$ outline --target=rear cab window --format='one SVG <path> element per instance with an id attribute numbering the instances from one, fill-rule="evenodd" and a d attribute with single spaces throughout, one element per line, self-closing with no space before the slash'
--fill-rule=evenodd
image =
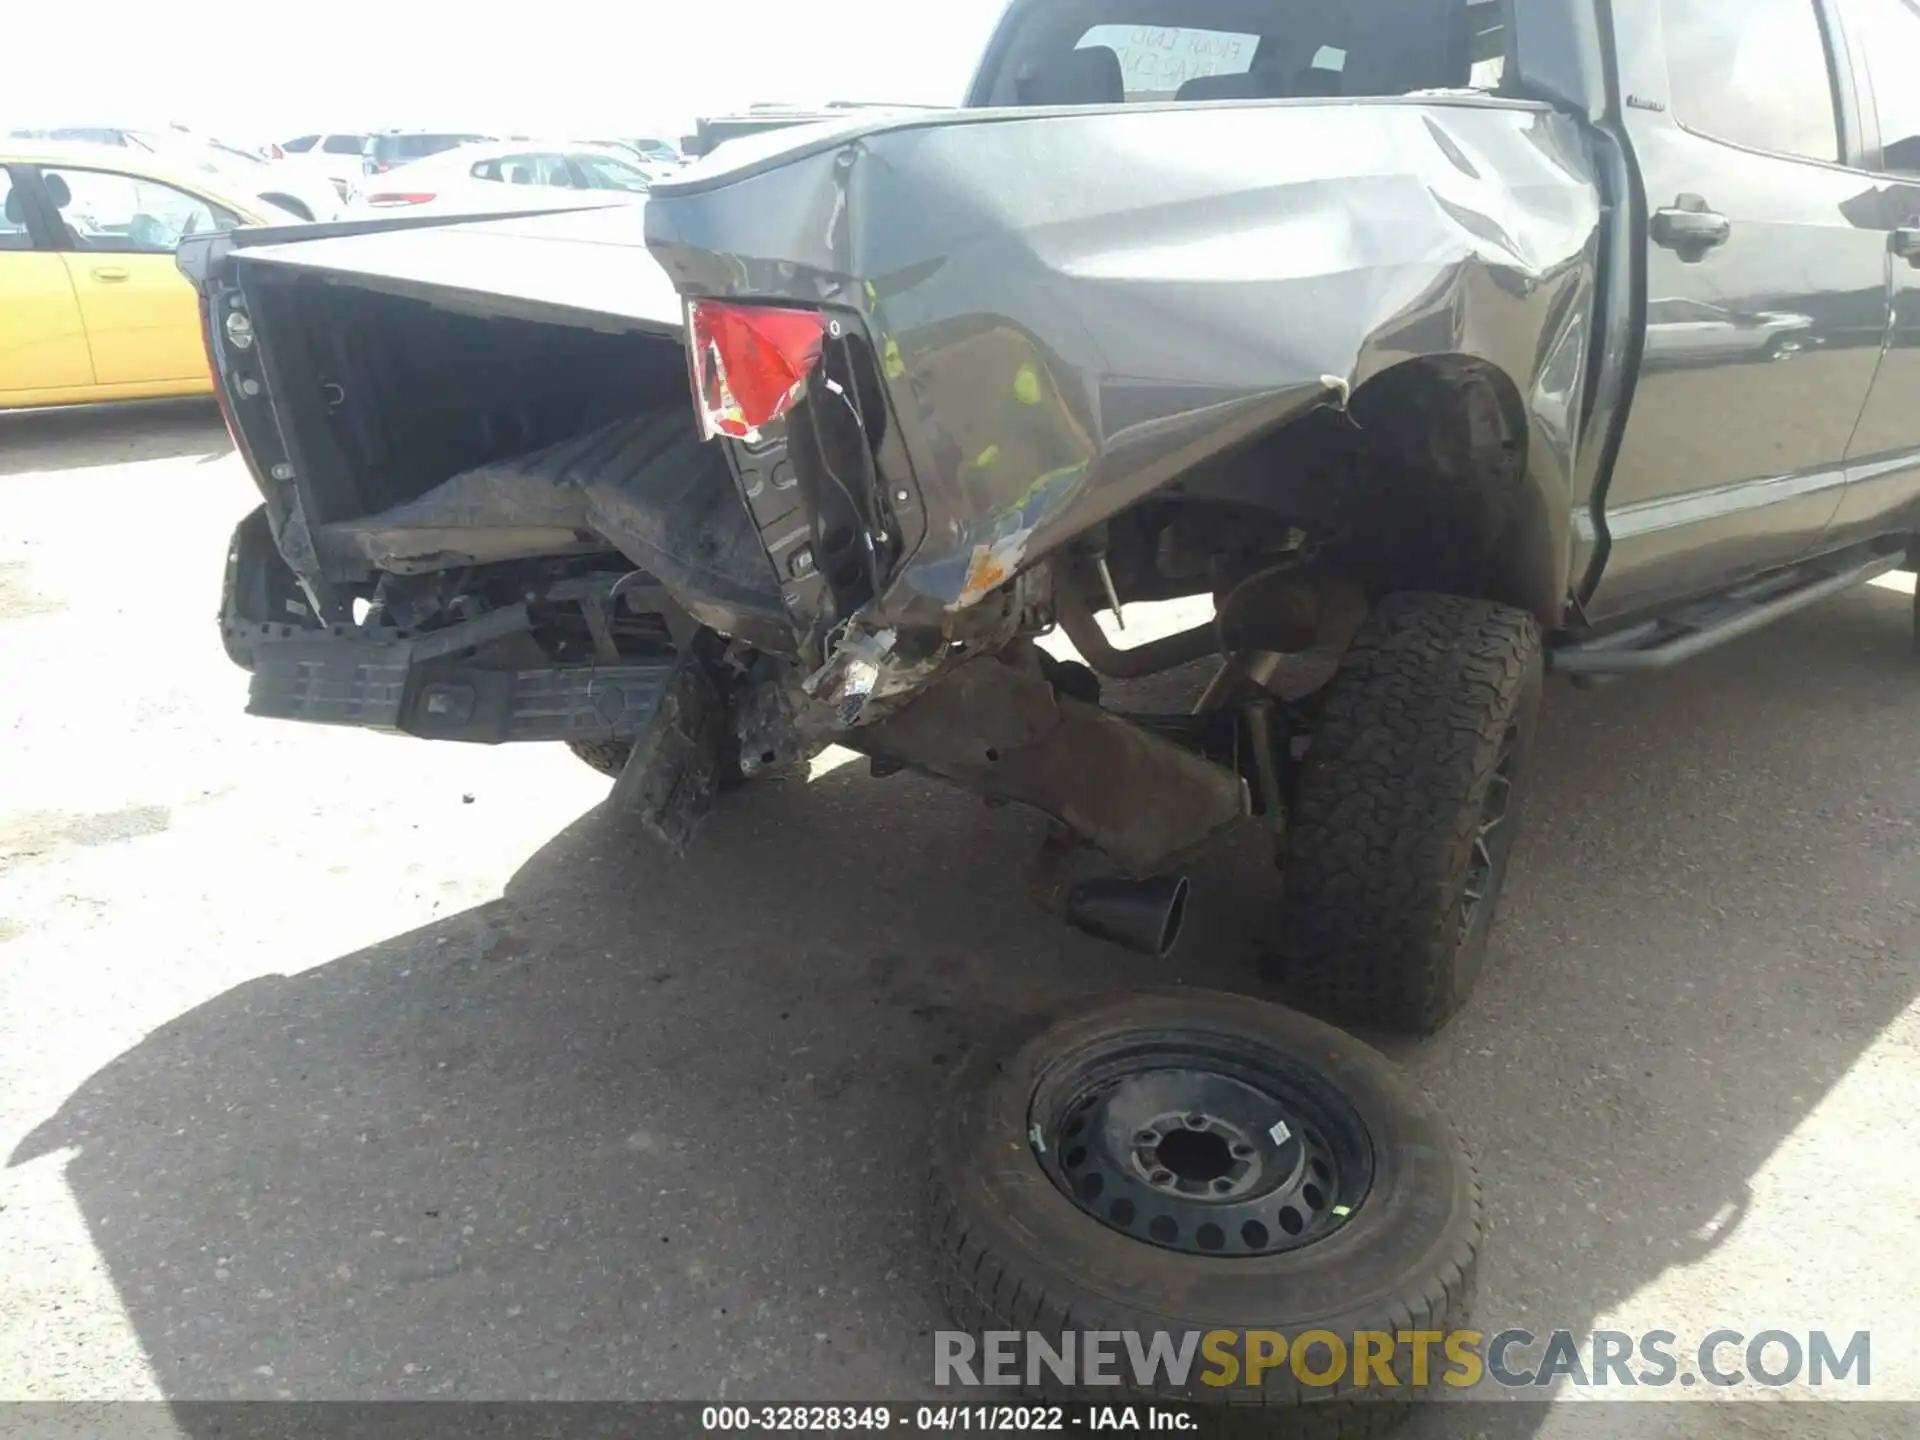
<path id="1" fill-rule="evenodd" d="M 1186 27 L 1109 25 L 1092 26 L 1075 45 L 1078 50 L 1108 48 L 1119 56 L 1125 99 L 1128 103 L 1173 100 L 1188 81 L 1213 77 L 1243 75 L 1250 72 L 1261 37 L 1257 35 Z"/>
<path id="2" fill-rule="evenodd" d="M 985 86 L 984 104 L 996 105 L 1152 104 L 1380 96 L 1451 90 L 1497 91 L 1503 83 L 1509 33 L 1507 0 L 1187 0 L 1068 0 L 1029 7 Z"/>

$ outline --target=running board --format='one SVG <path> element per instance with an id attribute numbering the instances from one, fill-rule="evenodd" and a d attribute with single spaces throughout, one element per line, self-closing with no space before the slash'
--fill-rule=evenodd
<path id="1" fill-rule="evenodd" d="M 1671 615 L 1599 637 L 1549 646 L 1548 661 L 1551 670 L 1578 677 L 1609 678 L 1670 668 L 1729 641 L 1744 637 L 1783 617 L 1897 569 L 1907 563 L 1904 554 L 1896 549 L 1835 569 L 1832 563 L 1806 565 L 1775 573 L 1679 609 Z"/>

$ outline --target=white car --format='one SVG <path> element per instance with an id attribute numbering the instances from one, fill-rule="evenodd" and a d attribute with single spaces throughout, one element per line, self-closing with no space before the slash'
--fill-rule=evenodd
<path id="1" fill-rule="evenodd" d="M 289 170 L 243 148 L 176 128 L 61 127 L 50 129 L 11 131 L 13 138 L 66 141 L 108 145 L 152 156 L 177 171 L 198 173 L 219 179 L 228 192 L 262 200 L 300 220 L 327 221 L 340 218 L 349 196 L 320 176 Z"/>
<path id="2" fill-rule="evenodd" d="M 631 157 L 609 148 L 565 142 L 522 141 L 468 146 L 405 165 L 370 179 L 361 203 L 370 210 L 453 214 L 478 213 L 573 205 L 600 205 L 644 198 L 651 188 L 650 178 Z"/>
<path id="3" fill-rule="evenodd" d="M 611 149 L 633 160 L 651 177 L 657 179 L 669 177 L 690 162 L 678 150 L 667 142 L 651 138 L 600 138 L 584 137 L 582 143 L 601 148 Z"/>
<path id="4" fill-rule="evenodd" d="M 272 164 L 288 173 L 304 174 L 324 180 L 336 190 L 343 204 L 350 204 L 359 198 L 365 177 L 364 151 L 373 131 L 309 133 L 280 143 L 273 148 L 278 152 Z"/>

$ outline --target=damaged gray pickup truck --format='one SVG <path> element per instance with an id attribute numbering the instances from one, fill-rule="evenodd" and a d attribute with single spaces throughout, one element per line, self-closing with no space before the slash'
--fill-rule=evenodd
<path id="1" fill-rule="evenodd" d="M 1079 925 L 1148 952 L 1171 945 L 1187 895 L 1181 860 L 1248 816 L 1269 831 L 1285 880 L 1280 983 L 1314 1009 L 1424 1033 L 1463 1004 L 1482 964 L 1547 671 L 1595 680 L 1659 669 L 1910 560 L 1920 512 L 1920 107 L 1912 100 L 1920 16 L 1888 0 L 1014 0 L 986 50 L 964 109 L 849 119 L 735 141 L 632 206 L 461 223 L 396 220 L 191 237 L 184 246 L 231 430 L 266 499 L 234 536 L 221 626 L 257 714 L 471 742 L 564 741 L 615 779 L 613 802 L 678 846 L 727 782 L 795 764 L 834 742 L 1052 817 L 1034 888 Z M 1206 661 L 1215 673 L 1186 714 L 1129 714 L 1102 687 Z M 1138 602 L 1210 596 L 1210 623 L 1138 645 L 1100 625 Z M 1063 662 L 1035 643 L 1058 627 L 1081 658 Z"/>

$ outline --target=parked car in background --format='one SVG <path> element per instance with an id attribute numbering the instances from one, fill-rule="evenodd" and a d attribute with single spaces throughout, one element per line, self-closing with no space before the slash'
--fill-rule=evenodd
<path id="1" fill-rule="evenodd" d="M 440 154 L 462 146 L 494 140 L 500 137 L 472 132 L 441 132 L 388 130 L 371 134 L 365 140 L 362 153 L 363 169 L 367 175 L 383 174 L 395 168 Z"/>
<path id="2" fill-rule="evenodd" d="M 170 166 L 160 157 L 126 146 L 25 139 L 0 143 L 0 315 L 0 408 L 208 393 L 212 387 L 195 295 L 176 267 L 173 253 L 183 237 L 250 224 L 286 224 L 295 217 L 202 171 Z"/>
<path id="3" fill-rule="evenodd" d="M 365 175 L 364 153 L 372 131 L 308 133 L 282 142 L 277 147 L 282 152 L 275 163 L 293 170 L 302 170 L 318 174 L 333 186 L 345 204 L 358 198 Z"/>
<path id="4" fill-rule="evenodd" d="M 524 142 L 469 146 L 399 168 L 369 186 L 362 203 L 370 209 L 386 211 L 400 209 L 455 214 L 535 208 L 546 205 L 601 204 L 646 196 L 653 180 L 631 156 L 608 147 L 560 143 Z"/>
<path id="5" fill-rule="evenodd" d="M 304 220 L 325 221 L 338 218 L 351 194 L 327 183 L 325 179 L 274 164 L 246 148 L 177 127 L 134 128 L 81 126 L 10 131 L 12 141 L 41 140 L 108 145 L 153 157 L 171 167 L 216 177 L 232 191 L 253 196 Z"/>
<path id="6" fill-rule="evenodd" d="M 690 162 L 673 143 L 661 139 L 648 137 L 622 137 L 609 143 L 618 145 L 635 153 L 647 167 L 665 170 L 678 169 Z"/>

